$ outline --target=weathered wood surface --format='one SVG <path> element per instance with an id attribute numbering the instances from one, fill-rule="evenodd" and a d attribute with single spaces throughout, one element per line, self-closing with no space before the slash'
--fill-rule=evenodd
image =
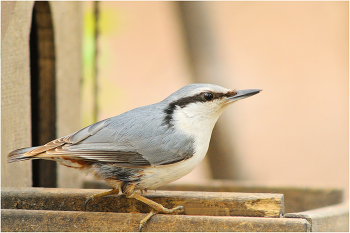
<path id="1" fill-rule="evenodd" d="M 67 231 L 84 232 L 138 231 L 139 222 L 147 214 L 127 213 L 110 213 L 92 212 L 70 211 L 25 210 L 4 209 L 1 213 L 2 222 L 1 227 L 1 231 L 24 231 L 39 232 L 44 231 L 51 232 L 63 232 Z M 279 232 L 288 231 L 303 232 L 310 231 L 310 225 L 308 221 L 304 219 L 282 218 L 239 217 L 205 216 L 175 215 L 169 215 L 157 214 L 144 226 L 143 231 L 160 232 L 168 231 L 169 232 L 227 232 L 231 231 L 244 232 Z"/>
<path id="2" fill-rule="evenodd" d="M 144 194 L 145 196 L 160 203 L 169 208 L 180 205 L 186 206 L 184 215 L 171 215 L 157 214 L 147 223 L 143 230 L 149 231 L 244 231 L 349 231 L 349 204 L 345 203 L 299 212 L 286 214 L 284 218 L 277 218 L 283 214 L 283 195 L 277 194 L 210 192 L 153 191 Z M 2 231 L 136 231 L 140 221 L 150 209 L 139 201 L 127 198 L 123 195 L 105 197 L 88 205 L 88 211 L 81 211 L 86 198 L 93 194 L 100 193 L 108 190 L 74 189 L 14 188 L 3 188 L 2 193 Z M 295 196 L 301 198 L 300 203 L 315 197 L 320 199 L 313 203 L 323 203 L 335 202 L 339 190 L 333 189 L 306 189 L 301 189 L 301 193 Z M 221 186 L 215 190 L 215 181 L 210 187 L 216 191 L 228 188 Z M 268 187 L 254 187 L 250 190 L 267 188 Z M 283 191 L 287 191 L 291 188 L 279 188 Z M 239 217 L 243 215 L 251 217 Z M 297 188 L 292 192 L 300 190 Z"/>
<path id="3" fill-rule="evenodd" d="M 284 204 L 283 195 L 279 194 L 269 194 L 231 193 L 193 192 L 169 191 L 159 191 L 151 193 L 146 193 L 144 196 L 161 204 L 168 208 L 172 208 L 181 205 L 185 207 L 184 215 L 234 216 L 274 217 L 281 217 L 284 213 Z M 38 188 L 3 188 L 1 191 L 1 201 L 2 209 L 18 209 L 41 210 L 82 211 L 85 200 L 92 195 L 104 192 L 109 190 L 70 189 Z M 87 208 L 89 211 L 102 212 L 114 212 L 125 213 L 136 212 L 147 213 L 151 210 L 148 206 L 137 200 L 127 198 L 122 194 L 117 196 L 109 196 L 102 198 L 97 201 L 91 201 Z"/>
<path id="4" fill-rule="evenodd" d="M 304 187 L 288 187 L 274 186 L 266 184 L 266 185 L 260 183 L 223 180 L 209 180 L 196 183 L 197 184 L 169 184 L 158 188 L 158 190 L 181 191 L 217 192 L 233 192 L 256 193 L 280 193 L 284 195 L 285 213 L 299 212 L 336 204 L 343 202 L 343 190 L 335 188 L 326 188 Z M 97 181 L 84 181 L 84 188 L 88 188 L 90 189 L 97 188 L 104 189 L 109 187 L 105 182 Z"/>
<path id="5" fill-rule="evenodd" d="M 345 202 L 340 204 L 312 210 L 296 213 L 290 213 L 285 215 L 286 218 L 299 218 L 306 219 L 311 225 L 311 231 L 320 232 L 331 232 L 329 231 L 338 232 L 349 232 L 349 203 Z"/>
<path id="6" fill-rule="evenodd" d="M 159 190 L 197 191 L 220 192 L 234 192 L 257 193 L 279 193 L 284 194 L 285 206 L 285 213 L 298 212 L 309 210 L 326 206 L 338 204 L 343 201 L 343 190 L 335 188 L 311 187 L 289 187 L 266 185 L 260 183 L 248 182 L 241 182 L 225 180 L 211 180 L 195 184 L 170 184 L 159 188 Z"/>
<path id="7" fill-rule="evenodd" d="M 2 138 L 1 143 L 1 186 L 26 187 L 32 186 L 31 175 L 31 162 L 27 161 L 26 162 L 7 164 L 6 159 L 6 155 L 13 150 L 31 145 L 31 128 L 30 69 L 29 38 L 30 32 L 33 1 L 2 1 L 1 4 L 1 134 Z"/>

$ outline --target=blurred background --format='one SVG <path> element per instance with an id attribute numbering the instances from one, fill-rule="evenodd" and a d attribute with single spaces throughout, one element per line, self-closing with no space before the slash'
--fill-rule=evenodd
<path id="1" fill-rule="evenodd" d="M 158 102 L 186 84 L 197 82 L 213 83 L 232 89 L 246 89 L 255 88 L 264 89 L 261 93 L 251 98 L 238 102 L 226 109 L 215 127 L 208 155 L 197 169 L 176 182 L 193 182 L 214 178 L 240 180 L 248 180 L 285 186 L 329 186 L 349 189 L 349 2 L 248 2 L 235 2 L 84 2 L 83 58 L 83 88 L 81 93 L 82 127 L 137 107 Z"/>

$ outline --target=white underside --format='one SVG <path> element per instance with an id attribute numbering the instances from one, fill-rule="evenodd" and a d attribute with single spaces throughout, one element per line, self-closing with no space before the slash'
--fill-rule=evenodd
<path id="1" fill-rule="evenodd" d="M 163 185 L 167 184 L 180 178 L 186 175 L 190 172 L 202 161 L 206 154 L 206 150 L 204 153 L 197 153 L 189 159 L 174 164 L 164 165 L 157 166 L 148 168 L 143 171 L 144 174 L 141 181 L 136 188 L 139 189 L 154 189 Z"/>

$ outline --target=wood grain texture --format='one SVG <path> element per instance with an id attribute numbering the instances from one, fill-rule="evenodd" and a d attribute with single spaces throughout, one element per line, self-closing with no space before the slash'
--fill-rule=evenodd
<path id="1" fill-rule="evenodd" d="M 198 192 L 162 191 L 158 191 L 154 193 L 146 193 L 144 196 L 168 208 L 172 208 L 180 205 L 185 207 L 184 215 L 232 216 L 276 217 L 284 216 L 284 204 L 283 195 L 279 194 L 223 193 Z M 108 191 L 108 190 L 70 189 L 36 188 L 3 188 L 1 191 L 2 209 L 20 209 L 43 210 L 82 211 L 85 200 L 92 195 Z M 117 196 L 108 196 L 95 201 L 90 202 L 87 208 L 89 211 L 102 212 L 115 212 L 124 213 L 137 212 L 146 213 L 150 212 L 150 207 L 134 199 L 127 198 L 122 194 Z"/>
<path id="2" fill-rule="evenodd" d="M 285 218 L 299 218 L 306 219 L 311 225 L 311 231 L 320 232 L 349 232 L 349 202 L 345 202 L 337 205 L 328 206 L 323 208 L 319 208 L 312 210 L 296 213 L 292 213 L 286 214 Z"/>
<path id="3" fill-rule="evenodd" d="M 45 231 L 62 232 L 67 231 L 82 232 L 103 232 L 122 231 L 129 232 L 138 230 L 139 221 L 147 214 L 129 213 L 111 213 L 91 212 L 69 211 L 24 210 L 7 209 L 1 211 L 2 222 L 1 227 L 1 231 L 27 231 L 36 232 Z M 233 232 L 305 232 L 310 231 L 310 225 L 307 220 L 303 219 L 245 217 L 200 216 L 180 215 L 169 215 L 157 214 L 144 226 L 143 231 L 160 232 Z"/>
<path id="4" fill-rule="evenodd" d="M 31 162 L 26 162 L 10 164 L 6 164 L 6 157 L 8 153 L 15 149 L 23 147 L 31 146 L 31 127 L 30 92 L 29 39 L 31 22 L 31 18 L 33 2 L 28 1 L 26 2 L 1 2 L 2 21 L 1 24 L 1 110 L 1 134 L 2 138 L 1 143 L 1 186 L 16 186 L 18 187 L 31 186 Z"/>
<path id="5" fill-rule="evenodd" d="M 196 191 L 221 192 L 235 192 L 258 193 L 279 193 L 284 194 L 285 202 L 285 213 L 297 212 L 304 211 L 335 204 L 341 203 L 343 200 L 343 190 L 338 188 L 328 187 L 286 187 L 255 182 L 244 182 L 224 180 L 209 180 L 194 184 L 171 184 L 158 188 L 161 190 Z"/>

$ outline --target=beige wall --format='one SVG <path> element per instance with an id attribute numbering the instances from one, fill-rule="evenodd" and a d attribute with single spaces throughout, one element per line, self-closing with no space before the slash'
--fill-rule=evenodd
<path id="1" fill-rule="evenodd" d="M 217 51 L 224 78 L 211 77 L 211 82 L 235 89 L 260 88 L 264 91 L 256 96 L 237 103 L 229 108 L 220 119 L 230 133 L 234 147 L 232 154 L 236 158 L 242 178 L 256 181 L 277 183 L 284 186 L 293 185 L 315 185 L 348 187 L 348 158 L 349 154 L 348 121 L 349 106 L 348 101 L 348 2 L 205 2 L 209 14 L 208 18 L 214 29 L 213 39 L 217 45 Z M 99 98 L 100 119 L 116 115 L 135 107 L 160 101 L 171 93 L 192 80 L 178 9 L 175 2 L 101 2 L 101 12 L 99 48 Z M 179 181 L 193 181 L 212 177 L 205 162 L 192 173 Z"/>
<path id="2" fill-rule="evenodd" d="M 218 26 L 216 31 L 222 58 L 228 72 L 225 85 L 237 88 L 260 88 L 264 91 L 255 97 L 236 104 L 225 113 L 224 119 L 234 119 L 228 128 L 233 132 L 236 149 L 246 179 L 277 182 L 281 184 L 306 185 L 323 185 L 348 187 L 349 179 L 349 103 L 348 99 L 349 89 L 349 29 L 348 2 L 231 2 L 229 3 L 211 3 L 214 20 Z"/>

